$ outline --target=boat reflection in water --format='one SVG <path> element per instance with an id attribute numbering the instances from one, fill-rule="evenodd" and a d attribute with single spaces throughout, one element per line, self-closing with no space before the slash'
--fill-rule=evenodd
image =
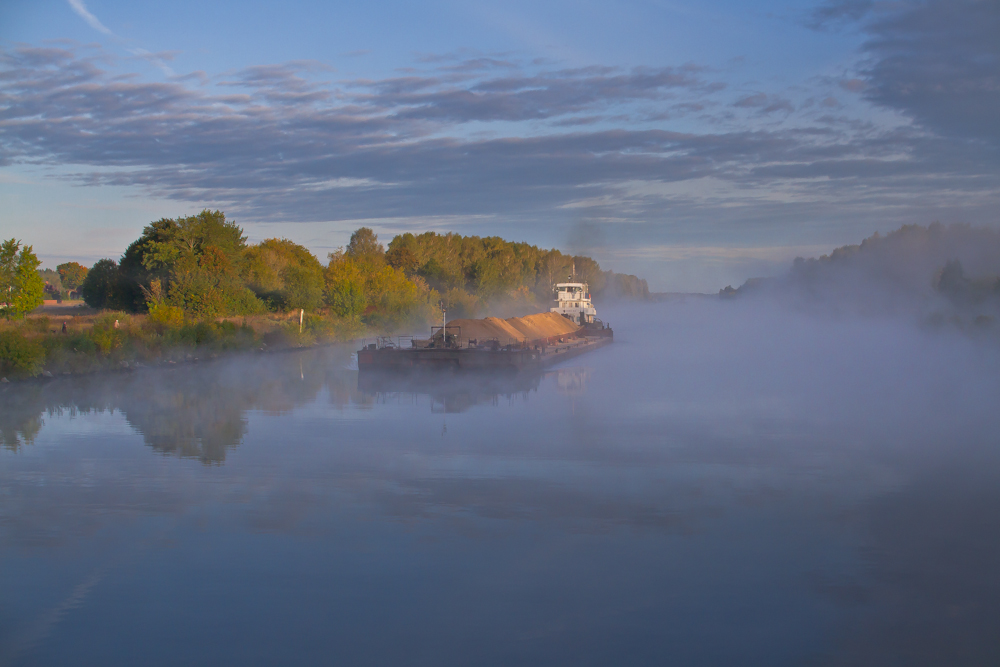
<path id="1" fill-rule="evenodd" d="M 228 453 L 242 443 L 248 431 L 247 415 L 251 410 L 278 416 L 315 401 L 324 391 L 334 409 L 359 408 L 424 396 L 430 397 L 432 412 L 459 413 L 478 405 L 497 405 L 502 401 L 523 400 L 538 390 L 544 379 L 554 377 L 558 393 L 571 394 L 583 393 L 590 370 L 579 368 L 508 374 L 414 374 L 406 376 L 360 372 L 351 368 L 349 348 L 339 347 L 245 358 L 232 358 L 206 363 L 125 373 L 63 378 L 6 386 L 0 394 L 5 409 L 0 410 L 0 447 L 15 452 L 32 443 L 48 417 L 119 412 L 151 449 L 165 455 L 196 459 L 206 464 L 223 464 Z"/>
<path id="2" fill-rule="evenodd" d="M 430 399 L 432 412 L 445 413 L 460 413 L 478 405 L 498 405 L 501 401 L 526 400 L 532 392 L 537 392 L 544 379 L 554 378 L 558 393 L 572 395 L 584 393 L 591 371 L 585 367 L 543 371 L 539 370 L 514 373 L 463 373 L 432 371 L 403 374 L 388 372 L 361 372 L 358 376 L 358 390 L 364 395 L 379 403 L 386 403 L 425 396 Z"/>

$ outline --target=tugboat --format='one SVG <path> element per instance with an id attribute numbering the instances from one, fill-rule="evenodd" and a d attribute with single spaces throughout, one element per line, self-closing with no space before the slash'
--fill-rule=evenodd
<path id="1" fill-rule="evenodd" d="M 581 329 L 578 335 L 585 336 L 609 337 L 614 335 L 609 327 L 596 317 L 596 310 L 593 305 L 588 283 L 584 282 L 565 282 L 554 285 L 555 306 L 550 308 L 550 312 L 557 313 L 579 325 Z"/>
<path id="2" fill-rule="evenodd" d="M 593 306 L 588 284 L 583 282 L 557 283 L 554 288 L 556 306 L 551 308 L 549 312 L 556 312 L 582 326 L 587 324 L 594 323 L 596 319 L 596 310 Z"/>

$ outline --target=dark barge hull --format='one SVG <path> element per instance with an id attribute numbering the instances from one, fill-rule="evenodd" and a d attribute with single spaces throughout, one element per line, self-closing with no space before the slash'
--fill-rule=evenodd
<path id="1" fill-rule="evenodd" d="M 611 335 L 570 337 L 560 342 L 530 348 L 493 350 L 476 348 L 412 348 L 384 347 L 376 349 L 365 348 L 358 352 L 359 372 L 406 373 L 417 371 L 453 371 L 515 373 L 530 370 L 539 370 L 609 344 L 614 340 Z"/>

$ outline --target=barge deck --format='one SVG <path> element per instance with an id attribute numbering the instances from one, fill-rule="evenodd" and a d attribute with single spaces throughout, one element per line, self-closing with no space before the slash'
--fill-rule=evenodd
<path id="1" fill-rule="evenodd" d="M 485 347 L 451 347 L 405 348 L 393 341 L 386 340 L 366 345 L 358 353 L 358 371 L 405 372 L 425 370 L 481 371 L 512 372 L 533 369 L 542 369 L 610 344 L 614 340 L 609 329 L 605 329 L 606 334 L 593 336 L 565 336 L 553 341 L 541 341 L 531 344 L 513 345 L 497 349 Z"/>
<path id="2" fill-rule="evenodd" d="M 381 337 L 375 343 L 364 344 L 357 354 L 359 372 L 409 373 L 417 370 L 520 372 L 526 370 L 539 370 L 612 343 L 613 329 L 596 318 L 587 283 L 567 282 L 554 285 L 556 307 L 546 312 L 506 320 L 488 317 L 482 320 L 458 320 L 448 324 L 442 303 L 442 326 L 432 327 L 431 339 L 418 340 L 411 337 L 391 338 Z M 404 347 L 403 338 L 409 338 L 409 347 Z"/>

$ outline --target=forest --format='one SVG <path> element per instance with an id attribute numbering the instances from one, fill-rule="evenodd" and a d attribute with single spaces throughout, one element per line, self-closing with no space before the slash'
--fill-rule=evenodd
<path id="1" fill-rule="evenodd" d="M 524 311 L 547 306 L 553 284 L 573 275 L 589 283 L 595 298 L 648 299 L 648 284 L 635 276 L 603 271 L 595 260 L 492 237 L 429 233 L 396 235 L 385 248 L 371 228 L 356 229 L 346 247 L 328 255 L 326 266 L 305 247 L 286 239 L 270 239 L 249 246 L 242 229 L 219 212 L 206 210 L 195 216 L 158 220 L 145 227 L 143 234 L 126 249 L 120 260 L 101 259 L 87 273 L 80 290 L 86 303 L 94 308 L 196 319 L 300 310 L 328 312 L 332 316 L 356 320 L 383 331 L 436 319 L 441 304 L 459 316 L 475 316 L 497 307 L 519 307 Z"/>

